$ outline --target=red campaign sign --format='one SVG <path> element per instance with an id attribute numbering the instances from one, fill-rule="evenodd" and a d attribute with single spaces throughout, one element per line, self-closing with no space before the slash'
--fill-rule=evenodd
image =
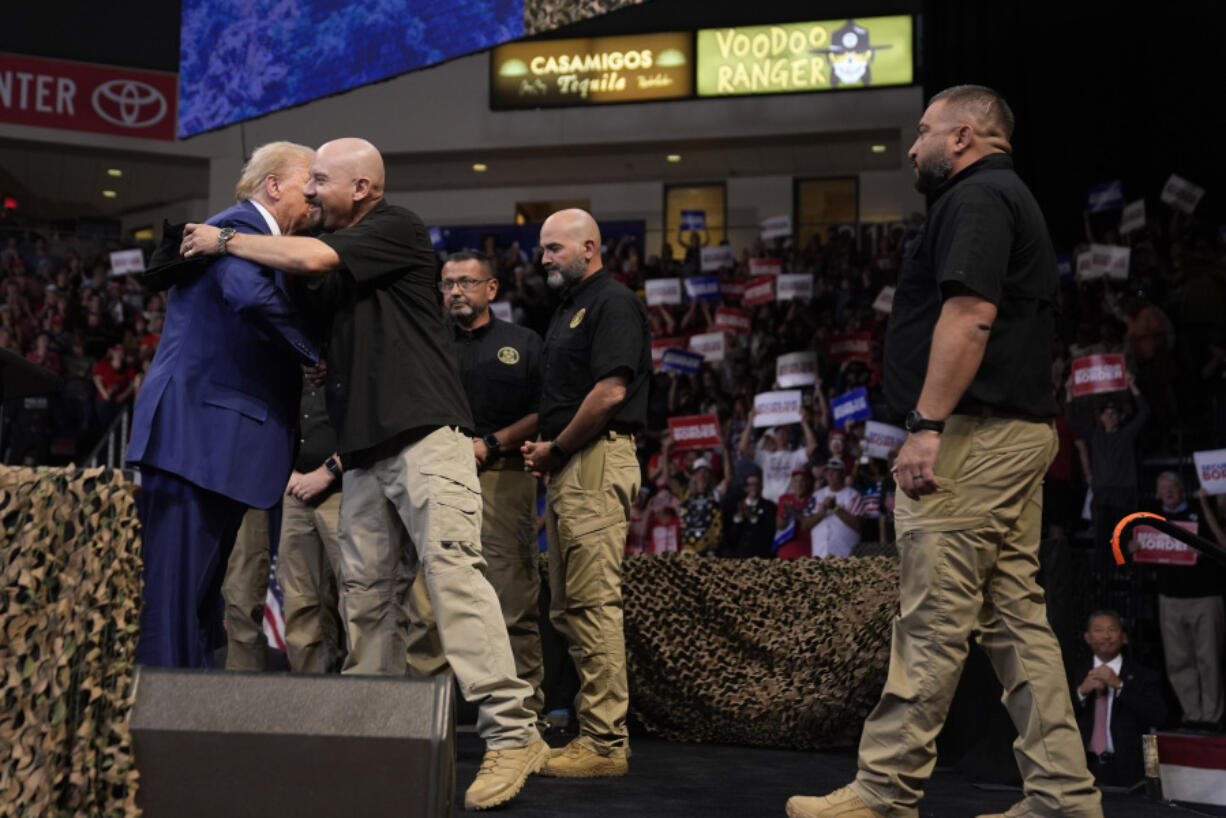
<path id="1" fill-rule="evenodd" d="M 721 307 L 716 309 L 715 318 L 715 329 L 743 335 L 751 335 L 751 316 L 749 311 L 732 308 Z"/>
<path id="2" fill-rule="evenodd" d="M 742 302 L 747 306 L 753 306 L 774 301 L 774 292 L 775 276 L 766 275 L 751 279 L 746 286 Z"/>
<path id="3" fill-rule="evenodd" d="M 715 413 L 701 415 L 668 418 L 669 431 L 673 450 L 719 448 L 722 442 L 718 418 Z"/>
<path id="4" fill-rule="evenodd" d="M 1073 397 L 1082 397 L 1096 394 L 1125 391 L 1128 387 L 1125 366 L 1125 356 L 1121 354 L 1104 354 L 1079 357 L 1072 361 L 1072 373 L 1073 377 L 1072 392 Z"/>
<path id="5" fill-rule="evenodd" d="M 776 258 L 754 258 L 749 261 L 750 275 L 755 277 L 765 275 L 778 275 L 782 273 L 782 259 Z"/>
<path id="6" fill-rule="evenodd" d="M 665 350 L 670 348 L 685 349 L 689 349 L 689 343 L 688 336 L 681 336 L 677 337 L 653 338 L 651 347 L 653 364 L 653 368 L 658 370 Z"/>
<path id="7" fill-rule="evenodd" d="M 1198 552 L 1186 544 L 1167 534 L 1149 526 L 1139 525 L 1134 528 L 1133 535 L 1139 546 L 1133 557 L 1134 562 L 1186 566 L 1196 565 L 1198 558 Z M 1194 521 L 1172 521 L 1176 525 L 1194 534 L 1198 532 L 1198 523 Z"/>
<path id="8" fill-rule="evenodd" d="M 839 333 L 830 337 L 827 359 L 834 363 L 840 363 L 846 360 L 860 361 L 870 365 L 872 361 L 872 332 Z"/>
<path id="9" fill-rule="evenodd" d="M 54 60 L 0 52 L 0 122 L 22 125 L 173 141 L 175 137 L 178 79 L 176 74 L 88 63 Z"/>
<path id="10" fill-rule="evenodd" d="M 719 285 L 721 297 L 733 300 L 741 300 L 745 294 L 746 284 L 743 280 L 721 279 Z"/>

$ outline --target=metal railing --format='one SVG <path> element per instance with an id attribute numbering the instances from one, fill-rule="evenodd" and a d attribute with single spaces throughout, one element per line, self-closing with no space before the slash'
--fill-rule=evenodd
<path id="1" fill-rule="evenodd" d="M 93 467 L 104 465 L 110 468 L 124 468 L 128 443 L 132 409 L 125 405 L 103 432 L 101 437 L 84 459 L 84 466 Z"/>

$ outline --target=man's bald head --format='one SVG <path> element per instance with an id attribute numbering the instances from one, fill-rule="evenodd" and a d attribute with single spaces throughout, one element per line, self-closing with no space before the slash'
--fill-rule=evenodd
<path id="1" fill-rule="evenodd" d="M 304 191 L 312 205 L 312 216 L 317 226 L 326 231 L 338 230 L 356 223 L 383 198 L 385 179 L 384 163 L 378 150 L 369 141 L 359 138 L 343 138 L 324 143 L 316 152 L 311 168 L 311 180 Z"/>
<path id="2" fill-rule="evenodd" d="M 541 226 L 540 242 L 543 252 L 542 263 L 548 275 L 548 283 L 555 288 L 571 284 L 602 269 L 601 238 L 598 225 L 589 213 L 580 209 L 566 209 L 550 215 Z"/>

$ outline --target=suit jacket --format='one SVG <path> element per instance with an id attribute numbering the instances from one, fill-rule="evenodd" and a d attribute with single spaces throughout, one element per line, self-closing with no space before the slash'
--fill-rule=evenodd
<path id="1" fill-rule="evenodd" d="M 290 473 L 301 384 L 300 364 L 317 362 L 320 356 L 295 312 L 284 274 L 229 255 L 215 259 L 199 277 L 182 280 L 168 292 L 165 326 L 151 368 L 136 401 L 127 461 L 173 473 L 199 486 L 256 508 L 270 508 L 279 500 Z M 213 216 L 207 223 L 218 227 L 233 226 L 238 232 L 268 234 L 268 226 L 256 207 L 247 201 Z"/>
<path id="2" fill-rule="evenodd" d="M 1152 728 L 1162 726 L 1167 715 L 1162 690 L 1162 680 L 1159 674 L 1125 656 L 1119 674 L 1123 687 L 1113 702 L 1109 726 L 1114 754 L 1110 766 L 1114 780 L 1103 780 L 1107 784 L 1130 785 L 1144 778 L 1144 769 L 1141 736 Z M 1074 667 L 1071 682 L 1071 696 L 1084 746 L 1088 749 L 1093 730 L 1095 697 L 1089 695 L 1084 702 L 1079 701 L 1076 689 L 1094 665 L 1092 656 L 1078 662 Z"/>

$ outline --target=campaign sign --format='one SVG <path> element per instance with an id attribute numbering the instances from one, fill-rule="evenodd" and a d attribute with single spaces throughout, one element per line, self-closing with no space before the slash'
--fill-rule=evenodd
<path id="1" fill-rule="evenodd" d="M 669 348 L 684 349 L 688 348 L 688 338 L 684 336 L 679 337 L 671 337 L 657 338 L 652 340 L 652 354 L 653 366 L 656 371 L 659 371 L 664 351 Z"/>
<path id="2" fill-rule="evenodd" d="M 441 228 L 437 227 L 429 227 L 428 232 L 432 246 L 436 250 L 445 248 L 445 244 Z"/>
<path id="3" fill-rule="evenodd" d="M 719 422 L 716 413 L 709 414 L 668 418 L 668 424 L 673 450 L 717 448 L 722 445 Z"/>
<path id="4" fill-rule="evenodd" d="M 881 312 L 888 315 L 892 312 L 893 302 L 896 288 L 888 285 L 882 288 L 872 305 L 874 310 Z"/>
<path id="5" fill-rule="evenodd" d="M 718 276 L 711 275 L 684 279 L 684 285 L 687 301 L 702 300 L 718 302 L 720 298 L 720 284 Z"/>
<path id="6" fill-rule="evenodd" d="M 706 230 L 705 210 L 681 210 L 681 217 L 680 230 Z"/>
<path id="7" fill-rule="evenodd" d="M 513 314 L 511 304 L 505 301 L 491 302 L 489 307 L 494 317 L 505 322 L 513 322 Z"/>
<path id="8" fill-rule="evenodd" d="M 743 297 L 743 303 L 747 306 L 753 306 L 774 301 L 775 276 L 767 276 L 754 277 L 746 284 Z"/>
<path id="9" fill-rule="evenodd" d="M 746 287 L 746 283 L 742 280 L 728 279 L 721 279 L 719 285 L 720 295 L 730 300 L 739 301 L 743 299 Z"/>
<path id="10" fill-rule="evenodd" d="M 681 280 L 677 278 L 664 278 L 662 279 L 650 279 L 644 282 L 646 298 L 647 306 L 682 304 Z"/>
<path id="11" fill-rule="evenodd" d="M 1121 181 L 1117 180 L 1111 182 L 1091 187 L 1088 194 L 1088 208 L 1092 214 L 1121 208 L 1123 204 L 1123 191 Z"/>
<path id="12" fill-rule="evenodd" d="M 1194 452 L 1193 456 L 1200 484 L 1210 495 L 1226 494 L 1226 449 Z"/>
<path id="13" fill-rule="evenodd" d="M 816 353 L 812 351 L 802 351 L 782 355 L 777 358 L 776 379 L 779 386 L 784 387 L 811 386 L 815 383 L 817 366 Z"/>
<path id="14" fill-rule="evenodd" d="M 1198 552 L 1190 546 L 1167 534 L 1149 526 L 1139 525 L 1133 529 L 1133 536 L 1139 546 L 1133 557 L 1133 562 L 1187 566 L 1196 565 L 1198 558 Z M 1198 521 L 1171 521 L 1176 525 L 1194 534 L 1198 532 Z"/>
<path id="15" fill-rule="evenodd" d="M 868 399 L 867 390 L 864 386 L 832 398 L 830 404 L 834 424 L 836 428 L 843 428 L 850 423 L 871 418 L 872 412 Z"/>
<path id="16" fill-rule="evenodd" d="M 717 245 L 717 246 L 701 248 L 701 272 L 713 272 L 725 267 L 731 268 L 735 266 L 734 254 L 731 245 Z"/>
<path id="17" fill-rule="evenodd" d="M 906 438 L 907 433 L 904 429 L 888 424 L 868 419 L 865 426 L 865 433 L 863 441 L 865 453 L 872 458 L 887 459 L 891 450 L 901 447 Z"/>
<path id="18" fill-rule="evenodd" d="M 761 238 L 768 239 L 791 236 L 793 231 L 792 228 L 792 220 L 790 214 L 783 214 L 763 220 L 760 225 L 761 233 Z"/>
<path id="19" fill-rule="evenodd" d="M 704 358 L 703 354 L 693 351 L 675 348 L 668 348 L 663 351 L 659 368 L 660 372 L 676 372 L 681 374 L 694 375 L 698 373 L 701 368 Z"/>
<path id="20" fill-rule="evenodd" d="M 753 423 L 755 427 L 770 427 L 798 423 L 801 419 L 801 390 L 782 390 L 756 394 L 754 398 L 754 413 Z"/>
<path id="21" fill-rule="evenodd" d="M 1127 205 L 1123 210 L 1119 227 L 1120 234 L 1128 234 L 1138 229 L 1142 228 L 1145 224 L 1145 202 L 1143 198 Z"/>
<path id="22" fill-rule="evenodd" d="M 748 311 L 739 309 L 720 307 L 715 311 L 715 327 L 722 332 L 729 332 L 742 335 L 751 335 L 751 316 Z"/>
<path id="23" fill-rule="evenodd" d="M 690 349 L 701 354 L 707 361 L 714 362 L 723 361 L 725 356 L 725 334 L 721 332 L 700 333 L 690 336 Z"/>
<path id="24" fill-rule="evenodd" d="M 828 359 L 834 363 L 840 363 L 846 360 L 859 361 L 867 364 L 872 362 L 872 336 L 870 332 L 840 333 L 830 337 Z"/>
<path id="25" fill-rule="evenodd" d="M 1076 398 L 1105 393 L 1127 391 L 1127 376 L 1125 368 L 1125 356 L 1121 354 L 1102 354 L 1079 357 L 1072 361 L 1072 395 Z"/>
<path id="26" fill-rule="evenodd" d="M 1204 189 L 1173 173 L 1167 181 L 1160 196 L 1161 201 L 1191 215 L 1206 191 Z"/>
<path id="27" fill-rule="evenodd" d="M 1118 279 L 1127 279 L 1131 248 L 1121 246 L 1098 244 L 1091 244 L 1089 250 L 1077 255 L 1077 277 L 1081 280 L 1090 280 L 1108 276 Z"/>
<path id="28" fill-rule="evenodd" d="M 1070 253 L 1061 253 L 1056 255 L 1058 273 L 1061 282 L 1073 281 L 1075 274 L 1075 270 L 1074 259 Z"/>
<path id="29" fill-rule="evenodd" d="M 764 275 L 778 275 L 782 273 L 783 265 L 782 259 L 776 258 L 753 258 L 749 260 L 749 270 L 751 277 L 756 277 Z"/>
<path id="30" fill-rule="evenodd" d="M 121 275 L 145 271 L 145 264 L 143 254 L 140 248 L 110 252 L 110 258 L 112 275 Z"/>
<path id="31" fill-rule="evenodd" d="M 777 277 L 777 285 L 776 300 L 781 301 L 800 299 L 807 300 L 813 298 L 813 277 L 809 274 L 799 273 L 801 274 L 782 274 Z"/>

